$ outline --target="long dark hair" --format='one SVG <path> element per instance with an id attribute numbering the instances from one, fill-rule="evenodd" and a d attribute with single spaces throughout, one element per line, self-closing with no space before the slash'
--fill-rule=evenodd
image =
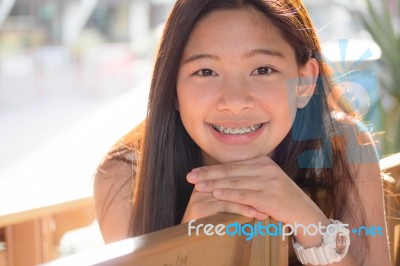
<path id="1" fill-rule="evenodd" d="M 346 156 L 346 144 L 344 138 L 334 137 L 337 127 L 331 113 L 337 107 L 327 101 L 327 95 L 331 93 L 333 86 L 328 74 L 328 68 L 320 57 L 321 47 L 308 14 L 301 0 L 178 0 L 175 5 L 166 23 L 155 65 L 150 92 L 147 117 L 145 121 L 143 133 L 139 150 L 138 168 L 135 178 L 133 196 L 133 214 L 131 218 L 131 235 L 135 236 L 165 228 L 180 223 L 194 186 L 186 183 L 185 175 L 194 168 L 202 165 L 200 149 L 188 135 L 175 108 L 177 76 L 182 54 L 192 29 L 197 22 L 214 11 L 254 7 L 271 19 L 295 52 L 298 66 L 303 66 L 311 57 L 317 59 L 320 73 L 314 95 L 306 107 L 298 110 L 292 129 L 274 151 L 273 160 L 303 189 L 309 193 L 311 197 L 328 217 L 340 219 L 345 208 L 349 207 L 347 197 L 351 193 L 357 193 Z M 363 221 L 363 209 L 356 214 L 361 225 Z M 317 191 L 325 190 L 325 197 L 319 197 Z"/>

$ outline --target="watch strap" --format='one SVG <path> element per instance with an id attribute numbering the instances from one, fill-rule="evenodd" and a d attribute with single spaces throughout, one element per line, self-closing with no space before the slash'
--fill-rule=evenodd
<path id="1" fill-rule="evenodd" d="M 298 243 L 293 243 L 294 249 L 297 256 L 300 262 L 304 265 L 308 263 L 315 265 L 324 265 L 329 264 L 334 262 L 330 261 L 328 255 L 326 254 L 326 250 L 327 246 L 322 246 L 310 248 L 305 248 Z M 294 246 L 296 245 L 297 247 Z"/>

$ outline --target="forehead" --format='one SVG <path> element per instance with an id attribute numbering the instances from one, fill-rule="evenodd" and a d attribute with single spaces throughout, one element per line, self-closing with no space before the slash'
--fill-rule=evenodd
<path id="1" fill-rule="evenodd" d="M 252 7 L 243 7 L 241 8 L 228 9 L 216 10 L 211 12 L 199 20 L 195 25 L 194 30 L 195 30 L 202 26 L 207 25 L 213 24 L 218 23 L 216 24 L 221 24 L 221 20 L 224 21 L 229 20 L 230 24 L 233 21 L 238 23 L 232 24 L 232 26 L 243 26 L 248 23 L 250 23 L 254 26 L 264 29 L 270 29 L 274 32 L 275 28 L 269 18 L 264 14 Z"/>
<path id="2" fill-rule="evenodd" d="M 243 48 L 251 46 L 250 50 L 253 46 L 264 47 L 270 47 L 278 48 L 283 52 L 290 53 L 291 47 L 285 40 L 277 27 L 273 22 L 262 13 L 253 8 L 243 8 L 239 9 L 215 11 L 209 14 L 197 22 L 191 33 L 184 52 L 194 51 L 199 51 L 205 48 L 223 51 L 227 49 L 232 50 L 232 48 Z"/>

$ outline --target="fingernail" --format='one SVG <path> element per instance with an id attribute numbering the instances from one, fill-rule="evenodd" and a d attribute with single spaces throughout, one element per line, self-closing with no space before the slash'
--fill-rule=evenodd
<path id="1" fill-rule="evenodd" d="M 197 183 L 197 187 L 200 188 L 204 188 L 206 185 L 204 181 L 200 181 L 202 182 Z"/>
<path id="2" fill-rule="evenodd" d="M 193 172 L 188 173 L 187 178 L 187 179 L 191 181 L 195 181 L 197 178 L 197 174 L 196 173 L 192 171 Z"/>
<path id="3" fill-rule="evenodd" d="M 214 190 L 213 194 L 216 196 L 220 196 L 222 193 L 223 192 L 219 189 L 215 190 Z"/>

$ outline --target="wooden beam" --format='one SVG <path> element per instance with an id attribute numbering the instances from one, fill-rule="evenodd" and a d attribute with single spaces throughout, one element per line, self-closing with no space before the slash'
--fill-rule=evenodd
<path id="1" fill-rule="evenodd" d="M 8 259 L 8 264 L 15 266 L 32 265 L 36 265 L 42 263 L 43 261 L 41 249 L 42 242 L 41 227 L 41 221 L 38 219 L 10 226 L 6 228 L 6 236 Z"/>
<path id="2" fill-rule="evenodd" d="M 59 214 L 80 209 L 86 209 L 91 215 L 93 212 L 93 201 L 92 197 L 86 197 L 88 198 L 83 198 L 75 200 L 64 202 L 56 203 L 52 204 L 50 203 L 46 206 L 39 208 L 24 210 L 19 212 L 9 213 L 5 213 L 0 215 L 0 228 L 3 227 L 19 223 L 36 219 L 40 217 L 56 215 Z"/>
<path id="3" fill-rule="evenodd" d="M 210 265 L 232 266 L 239 265 L 256 265 L 264 266 L 287 265 L 288 257 L 288 243 L 282 243 L 281 237 L 272 237 L 268 236 L 255 238 L 246 240 L 247 236 L 241 235 L 230 236 L 226 234 L 222 236 L 214 235 L 210 236 L 206 235 L 203 230 L 200 230 L 198 235 L 194 235 L 196 231 L 191 231 L 192 235 L 188 236 L 188 224 L 182 224 L 141 236 L 121 241 L 107 245 L 99 249 L 75 255 L 52 262 L 48 264 L 53 266 L 60 265 L 96 265 L 100 266 L 115 265 L 176 265 L 191 265 L 195 266 Z M 208 224 L 216 225 L 221 224 L 227 225 L 237 223 L 241 225 L 248 224 L 253 225 L 254 219 L 232 214 L 220 213 L 212 216 L 197 220 L 193 225 Z M 262 222 L 269 225 L 270 220 Z"/>

